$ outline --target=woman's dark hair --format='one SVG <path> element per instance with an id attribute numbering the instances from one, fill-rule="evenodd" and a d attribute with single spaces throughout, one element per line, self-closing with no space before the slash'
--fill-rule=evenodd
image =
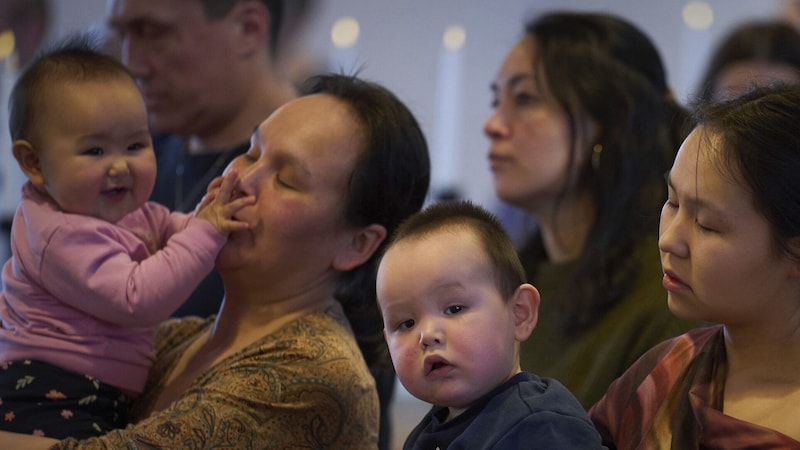
<path id="1" fill-rule="evenodd" d="M 427 195 L 430 179 L 430 162 L 427 144 L 419 124 L 409 109 L 390 91 L 379 85 L 353 76 L 329 74 L 317 76 L 307 80 L 302 90 L 306 94 L 323 93 L 334 96 L 345 103 L 361 126 L 364 137 L 363 145 L 350 178 L 346 206 L 346 217 L 349 223 L 356 226 L 379 224 L 384 226 L 389 236 L 405 218 L 420 210 Z M 380 312 L 377 306 L 375 290 L 375 268 L 379 255 L 386 244 L 386 239 L 367 263 L 341 276 L 336 296 L 343 305 L 362 347 L 368 341 L 370 347 L 385 348 Z M 364 355 L 370 362 L 369 350 Z"/>
<path id="2" fill-rule="evenodd" d="M 346 210 L 346 217 L 349 223 L 356 226 L 379 224 L 385 227 L 389 236 L 406 217 L 420 210 L 427 195 L 430 179 L 430 162 L 427 144 L 421 128 L 410 110 L 390 91 L 379 85 L 353 76 L 329 74 L 314 77 L 307 81 L 303 89 L 305 95 L 323 93 L 334 96 L 348 105 L 357 121 L 361 124 L 364 135 L 364 146 L 361 150 L 350 178 Z M 374 293 L 374 278 L 368 283 Z M 365 271 L 371 279 L 374 275 L 370 269 Z M 360 287 L 356 292 L 364 292 Z"/>
<path id="3" fill-rule="evenodd" d="M 793 68 L 800 74 L 800 33 L 792 25 L 779 21 L 754 21 L 741 24 L 728 33 L 717 45 L 713 53 L 708 66 L 700 84 L 698 97 L 707 102 L 711 100 L 716 87 L 716 83 L 720 73 L 731 65 L 739 62 L 754 61 L 783 64 Z"/>
<path id="4" fill-rule="evenodd" d="M 800 153 L 800 86 L 782 85 L 758 88 L 731 101 L 715 104 L 708 102 L 696 106 L 695 118 L 704 131 L 716 139 L 705 142 L 714 142 L 711 157 L 718 162 L 722 173 L 731 176 L 752 192 L 755 207 L 765 218 L 769 224 L 776 247 L 794 259 L 800 262 L 800 247 L 791 245 L 791 239 L 800 237 Z"/>
<path id="5" fill-rule="evenodd" d="M 553 12 L 527 23 L 525 30 L 535 41 L 534 70 L 540 75 L 541 89 L 552 97 L 565 112 L 571 132 L 570 166 L 574 165 L 580 153 L 589 153 L 596 144 L 602 145 L 599 161 L 585 156 L 586 163 L 568 175 L 554 206 L 555 213 L 574 185 L 590 195 L 597 212 L 571 278 L 553 301 L 558 307 L 563 327 L 571 333 L 591 324 L 623 297 L 635 280 L 641 265 L 636 253 L 642 238 L 656 233 L 659 207 L 666 195 L 663 178 L 689 128 L 683 125 L 689 114 L 675 103 L 668 88 L 664 69 L 659 53 L 649 38 L 632 24 L 614 16 L 593 13 Z M 540 236 L 535 236 L 522 251 L 531 278 L 535 277 L 536 266 L 546 259 Z M 595 123 L 597 132 L 594 142 L 585 143 L 586 148 L 578 148 L 579 124 L 588 119 Z"/>

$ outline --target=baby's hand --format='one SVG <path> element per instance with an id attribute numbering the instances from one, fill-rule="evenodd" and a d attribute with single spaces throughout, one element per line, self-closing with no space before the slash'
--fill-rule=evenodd
<path id="1" fill-rule="evenodd" d="M 238 197 L 234 195 L 238 190 L 238 173 L 232 169 L 231 171 L 211 181 L 206 194 L 196 208 L 195 213 L 197 217 L 208 221 L 222 234 L 227 235 L 231 232 L 236 231 L 246 230 L 249 225 L 231 218 L 237 211 L 244 207 L 255 203 L 255 196 Z"/>
<path id="2" fill-rule="evenodd" d="M 194 211 L 195 215 L 198 215 L 200 210 L 206 207 L 211 204 L 220 188 L 223 181 L 223 176 L 216 176 L 208 185 L 206 194 L 202 198 L 200 202 L 196 207 Z"/>

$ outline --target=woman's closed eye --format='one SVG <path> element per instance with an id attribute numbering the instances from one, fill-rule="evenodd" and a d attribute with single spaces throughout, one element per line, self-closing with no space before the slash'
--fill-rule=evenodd
<path id="1" fill-rule="evenodd" d="M 296 190 L 296 187 L 282 179 L 279 174 L 276 174 L 275 178 L 277 183 L 281 186 L 288 189 L 292 190 Z"/>
<path id="2" fill-rule="evenodd" d="M 694 223 L 696 227 L 700 232 L 705 233 L 713 233 L 717 232 L 717 229 L 705 222 L 701 222 L 698 217 L 694 217 Z M 677 210 L 679 207 L 678 203 L 668 197 L 664 205 L 664 208 L 668 208 L 670 209 Z"/>
<path id="3" fill-rule="evenodd" d="M 697 219 L 695 219 L 695 224 L 699 231 L 703 233 L 715 233 L 716 229 L 703 224 Z"/>

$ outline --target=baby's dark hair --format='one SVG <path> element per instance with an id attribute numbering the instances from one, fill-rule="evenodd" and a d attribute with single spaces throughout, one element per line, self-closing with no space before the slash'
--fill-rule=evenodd
<path id="1" fill-rule="evenodd" d="M 512 241 L 497 218 L 485 209 L 467 200 L 455 200 L 436 203 L 411 216 L 398 227 L 385 250 L 404 240 L 424 237 L 441 230 L 470 230 L 479 241 L 492 267 L 495 284 L 505 299 L 510 299 L 521 284 L 526 283 L 526 275 Z"/>
<path id="2" fill-rule="evenodd" d="M 26 66 L 15 83 L 9 99 L 9 128 L 12 141 L 29 138 L 36 114 L 36 107 L 44 104 L 46 87 L 59 83 L 66 82 L 105 80 L 125 78 L 135 84 L 135 80 L 125 66 L 112 56 L 102 53 L 100 44 L 89 34 L 82 33 L 70 36 L 50 47 L 44 49 Z"/>

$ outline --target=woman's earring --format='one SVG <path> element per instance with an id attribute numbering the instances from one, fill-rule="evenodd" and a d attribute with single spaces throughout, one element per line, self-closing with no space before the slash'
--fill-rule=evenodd
<path id="1" fill-rule="evenodd" d="M 593 147 L 593 151 L 591 161 L 592 166 L 595 171 L 599 170 L 600 162 L 600 158 L 603 148 L 601 144 L 595 144 Z"/>

